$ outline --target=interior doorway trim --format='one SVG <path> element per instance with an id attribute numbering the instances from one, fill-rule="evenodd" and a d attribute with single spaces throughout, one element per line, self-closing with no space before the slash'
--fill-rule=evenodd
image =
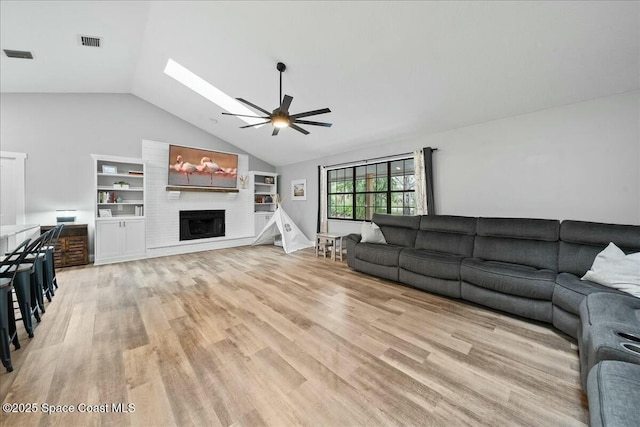
<path id="1" fill-rule="evenodd" d="M 15 191 L 16 197 L 16 224 L 25 224 L 26 218 L 25 211 L 26 207 L 25 200 L 26 191 L 25 178 L 25 166 L 27 157 L 27 153 L 0 151 L 0 158 L 7 159 L 11 159 L 16 161 L 15 166 L 15 183 L 16 187 Z"/>

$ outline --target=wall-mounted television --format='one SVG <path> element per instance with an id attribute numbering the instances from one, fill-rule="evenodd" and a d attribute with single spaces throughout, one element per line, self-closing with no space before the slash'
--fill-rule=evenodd
<path id="1" fill-rule="evenodd" d="M 237 179 L 238 155 L 208 150 L 173 145 L 169 145 L 169 165 L 168 184 L 172 186 L 206 187 L 219 188 L 237 188 Z"/>

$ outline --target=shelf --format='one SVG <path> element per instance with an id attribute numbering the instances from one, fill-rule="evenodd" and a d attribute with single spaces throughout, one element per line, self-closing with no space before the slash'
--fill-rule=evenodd
<path id="1" fill-rule="evenodd" d="M 144 178 L 144 175 L 131 175 L 127 173 L 122 173 L 114 174 L 104 173 L 98 172 L 97 175 L 98 176 L 120 177 L 137 178 Z"/>
<path id="2" fill-rule="evenodd" d="M 117 188 L 105 186 L 100 186 L 96 189 L 99 191 L 110 191 L 114 190 L 121 191 L 136 191 L 140 192 L 145 190 L 141 187 L 131 187 L 127 189 L 123 188 Z"/>
<path id="3" fill-rule="evenodd" d="M 131 201 L 129 202 L 119 202 L 97 203 L 99 205 L 142 205 L 144 204 L 143 201 Z"/>
<path id="4" fill-rule="evenodd" d="M 253 204 L 260 205 L 272 205 L 276 203 L 270 202 L 272 203 L 262 202 L 256 202 Z"/>
<path id="5" fill-rule="evenodd" d="M 254 192 L 255 195 L 263 195 L 267 196 L 272 194 L 274 193 L 264 192 Z"/>
<path id="6" fill-rule="evenodd" d="M 105 221 L 113 220 L 134 219 L 145 219 L 145 216 L 125 215 L 114 215 L 111 217 L 98 217 L 94 219 L 97 221 Z"/>

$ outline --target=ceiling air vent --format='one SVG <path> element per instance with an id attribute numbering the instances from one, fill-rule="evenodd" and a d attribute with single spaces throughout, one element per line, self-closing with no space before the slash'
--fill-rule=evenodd
<path id="1" fill-rule="evenodd" d="M 33 59 L 33 57 L 32 52 L 28 51 L 23 51 L 13 50 L 3 49 L 7 57 L 14 58 L 29 59 Z"/>
<path id="2" fill-rule="evenodd" d="M 80 35 L 80 42 L 82 46 L 95 47 L 100 47 L 103 40 L 99 37 Z"/>

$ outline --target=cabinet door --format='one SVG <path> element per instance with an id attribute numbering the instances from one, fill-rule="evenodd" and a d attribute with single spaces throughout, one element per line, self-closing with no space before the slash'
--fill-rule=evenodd
<path id="1" fill-rule="evenodd" d="M 123 236 L 124 244 L 123 255 L 143 255 L 146 251 L 145 228 L 145 220 L 127 220 L 123 222 Z"/>
<path id="2" fill-rule="evenodd" d="M 99 260 L 116 257 L 120 256 L 122 251 L 121 240 L 121 225 L 122 221 L 115 220 L 113 221 L 98 221 L 96 225 L 96 258 Z"/>

